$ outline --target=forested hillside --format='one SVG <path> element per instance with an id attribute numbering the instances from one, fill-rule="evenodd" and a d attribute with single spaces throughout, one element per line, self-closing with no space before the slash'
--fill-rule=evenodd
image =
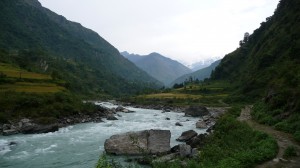
<path id="1" fill-rule="evenodd" d="M 300 99 L 300 34 L 300 0 L 281 0 L 273 16 L 266 18 L 266 21 L 261 23 L 261 26 L 250 35 L 246 32 L 244 38 L 240 43 L 240 47 L 236 50 L 224 57 L 219 65 L 211 75 L 212 79 L 217 80 L 227 80 L 234 85 L 237 90 L 231 100 L 242 100 L 246 101 L 255 100 L 261 100 L 263 97 L 263 102 L 261 101 L 255 105 L 253 116 L 262 123 L 273 125 L 278 129 L 293 133 L 300 141 Z"/>
<path id="2" fill-rule="evenodd" d="M 27 70 L 51 75 L 55 78 L 60 79 L 65 81 L 65 86 L 73 92 L 84 95 L 111 95 L 116 96 L 132 94 L 147 89 L 161 87 L 160 83 L 119 54 L 118 50 L 102 38 L 96 33 L 82 26 L 78 23 L 71 22 L 45 8 L 36 0 L 2 0 L 0 4 L 1 9 L 0 14 L 0 47 L 1 51 L 0 56 L 0 61 L 18 66 Z"/>

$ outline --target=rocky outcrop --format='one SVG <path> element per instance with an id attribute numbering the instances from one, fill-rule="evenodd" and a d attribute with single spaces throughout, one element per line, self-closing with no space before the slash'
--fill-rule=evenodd
<path id="1" fill-rule="evenodd" d="M 197 136 L 197 132 L 196 132 L 193 130 L 188 130 L 190 131 L 186 131 L 182 133 L 180 137 L 175 140 L 182 142 L 186 142 L 193 138 L 193 137 Z"/>
<path id="2" fill-rule="evenodd" d="M 114 135 L 105 141 L 104 147 L 106 152 L 110 154 L 123 155 L 133 155 L 152 154 L 156 154 L 165 153 L 169 151 L 170 151 L 170 142 L 171 132 L 168 130 L 143 130 L 145 131 L 131 132 L 126 132 L 128 133 Z"/>
<path id="3" fill-rule="evenodd" d="M 201 117 L 209 114 L 209 112 L 207 108 L 203 106 L 191 106 L 186 109 L 185 110 L 185 116 L 197 117 Z"/>

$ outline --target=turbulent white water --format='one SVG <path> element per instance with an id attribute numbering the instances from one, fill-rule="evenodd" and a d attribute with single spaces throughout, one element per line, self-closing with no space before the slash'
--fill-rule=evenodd
<path id="1" fill-rule="evenodd" d="M 199 133 L 205 132 L 205 129 L 196 129 L 195 124 L 198 118 L 184 117 L 183 113 L 168 112 L 163 114 L 161 110 L 154 110 L 126 107 L 130 110 L 135 111 L 135 113 L 117 113 L 121 116 L 116 117 L 120 120 L 110 121 L 104 120 L 104 122 L 98 123 L 90 123 L 80 124 L 59 129 L 59 131 L 53 133 L 24 135 L 16 135 L 5 137 L 0 135 L 0 167 L 3 168 L 48 168 L 63 167 L 72 168 L 95 167 L 97 161 L 104 150 L 104 143 L 111 135 L 130 131 L 134 131 L 150 129 L 156 129 L 171 130 L 171 147 L 179 143 L 174 140 L 179 137 L 182 132 L 193 129 Z M 176 121 L 182 123 L 183 127 L 175 126 Z M 103 103 L 107 107 L 117 107 L 108 103 L 107 103 Z M 8 146 L 10 142 L 16 142 L 17 145 Z M 167 116 L 171 120 L 166 120 Z"/>

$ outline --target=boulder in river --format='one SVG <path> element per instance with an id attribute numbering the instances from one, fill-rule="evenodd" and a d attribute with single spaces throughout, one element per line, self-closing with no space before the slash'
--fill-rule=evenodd
<path id="1" fill-rule="evenodd" d="M 191 106 L 186 109 L 185 110 L 185 116 L 197 117 L 201 117 L 209 114 L 209 112 L 207 108 L 203 106 Z"/>
<path id="2" fill-rule="evenodd" d="M 207 128 L 207 123 L 206 125 L 205 121 L 198 121 L 196 124 L 196 128 L 204 129 Z"/>
<path id="3" fill-rule="evenodd" d="M 183 132 L 180 137 L 175 140 L 182 142 L 186 142 L 193 138 L 193 137 L 197 136 L 197 132 L 196 132 L 193 130 L 190 130 Z"/>
<path id="4" fill-rule="evenodd" d="M 180 122 L 176 122 L 175 125 L 178 126 L 183 126 Z"/>
<path id="5" fill-rule="evenodd" d="M 112 114 L 108 114 L 107 116 L 107 120 L 119 120 Z"/>
<path id="6" fill-rule="evenodd" d="M 142 130 L 144 131 L 130 132 L 124 133 L 111 136 L 110 138 L 105 141 L 104 147 L 106 152 L 110 154 L 123 155 L 135 155 L 152 154 L 156 154 L 165 153 L 169 151 L 170 151 L 170 142 L 171 132 L 168 130 Z"/>

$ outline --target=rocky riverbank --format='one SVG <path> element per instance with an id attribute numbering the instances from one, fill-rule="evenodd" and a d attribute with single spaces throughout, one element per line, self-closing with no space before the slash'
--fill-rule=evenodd
<path id="1" fill-rule="evenodd" d="M 124 112 L 128 113 L 132 112 L 121 106 L 117 107 L 119 108 L 114 108 L 110 109 L 102 106 L 97 106 L 97 110 L 93 113 L 90 114 L 80 113 L 70 116 L 57 119 L 50 121 L 43 121 L 48 119 L 42 119 L 42 122 L 41 119 L 42 118 L 36 119 L 23 118 L 19 120 L 8 121 L 10 122 L 4 124 L 0 124 L 0 134 L 7 136 L 21 133 L 24 134 L 32 134 L 52 132 L 58 131 L 59 128 L 65 127 L 71 125 L 82 123 L 95 122 L 102 122 L 102 118 L 107 118 L 109 120 L 113 120 L 117 119 L 115 116 L 117 111 L 118 112 Z"/>

